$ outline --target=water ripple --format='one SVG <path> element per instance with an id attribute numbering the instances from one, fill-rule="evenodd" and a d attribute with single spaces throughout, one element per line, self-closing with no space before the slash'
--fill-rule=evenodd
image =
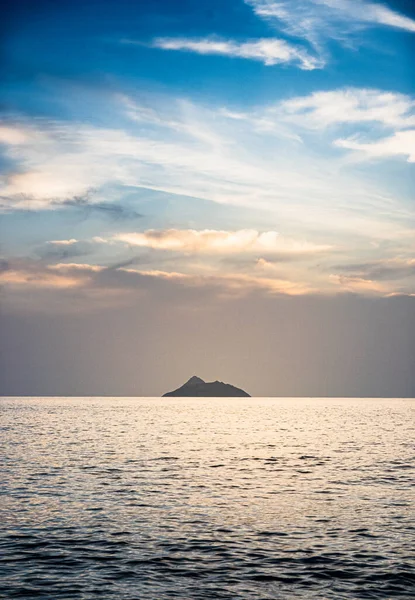
<path id="1" fill-rule="evenodd" d="M 413 512 L 412 508 L 415 461 L 412 424 L 414 403 L 410 400 L 294 399 L 127 399 L 3 398 L 0 405 L 2 413 L 0 512 L 0 599 L 90 600 L 101 598 L 110 600 L 233 599 L 410 599 L 415 588 Z"/>

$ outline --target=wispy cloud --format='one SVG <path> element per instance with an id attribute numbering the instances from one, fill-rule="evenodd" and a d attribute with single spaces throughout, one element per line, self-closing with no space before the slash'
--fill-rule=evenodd
<path id="1" fill-rule="evenodd" d="M 294 64 L 305 70 L 311 70 L 323 67 L 323 62 L 318 58 L 313 56 L 300 46 L 292 44 L 282 39 L 270 38 L 255 39 L 241 42 L 211 37 L 198 39 L 182 38 L 158 38 L 153 41 L 153 46 L 160 49 L 192 52 L 204 55 L 219 55 L 258 61 L 268 66 L 280 64 Z"/>
<path id="2" fill-rule="evenodd" d="M 354 126 L 355 130 L 352 136 L 335 138 L 331 142 L 337 147 L 359 152 L 361 157 L 382 159 L 395 156 L 400 157 L 407 156 L 408 162 L 415 162 L 415 100 L 408 95 L 373 89 L 345 88 L 340 90 L 316 92 L 307 96 L 292 98 L 266 110 L 265 114 L 268 121 L 282 121 L 290 124 L 298 130 L 305 129 L 316 131 L 324 129 L 331 130 L 336 136 L 343 126 Z"/>
<path id="3" fill-rule="evenodd" d="M 61 200 L 56 202 L 58 206 L 70 207 L 78 209 L 84 212 L 86 216 L 88 216 L 94 213 L 115 221 L 128 219 L 126 220 L 138 219 L 142 217 L 140 213 L 130 207 L 125 206 L 119 202 L 101 201 L 97 201 L 88 191 L 83 195 L 74 197 L 63 201 Z"/>
<path id="4" fill-rule="evenodd" d="M 377 26 L 397 28 L 411 33 L 415 32 L 415 20 L 391 9 L 384 3 L 369 2 L 365 0 L 245 0 L 259 17 L 265 19 L 278 30 L 295 37 L 306 39 L 316 47 L 320 47 L 328 39 L 334 39 L 341 43 L 349 43 L 352 37 L 366 28 Z"/>
<path id="5" fill-rule="evenodd" d="M 184 51 L 204 55 L 215 55 L 259 61 L 268 66 L 285 64 L 296 66 L 304 70 L 311 70 L 323 68 L 328 60 L 328 53 L 325 42 L 331 38 L 344 45 L 356 44 L 361 41 L 358 36 L 362 30 L 372 27 L 388 27 L 415 33 L 415 20 L 389 8 L 386 4 L 371 2 L 364 0 L 245 0 L 246 4 L 250 5 L 257 16 L 266 21 L 281 34 L 304 40 L 313 47 L 309 51 L 300 43 L 277 37 L 267 37 L 244 40 L 228 39 L 215 35 L 200 38 L 180 37 L 160 37 L 153 40 L 151 45 L 156 48 L 172 51 Z M 131 39 L 122 39 L 122 43 L 142 46 L 144 42 Z"/>
<path id="6" fill-rule="evenodd" d="M 342 139 L 335 140 L 335 144 L 339 147 L 360 152 L 369 158 L 383 158 L 397 156 L 407 156 L 408 162 L 415 163 L 415 129 L 411 130 L 399 131 L 390 136 L 376 141 L 368 142 L 360 141 L 356 138 Z"/>
<path id="7" fill-rule="evenodd" d="M 308 96 L 294 97 L 279 104 L 274 110 L 276 117 L 282 116 L 282 118 L 298 125 L 312 129 L 350 123 L 356 124 L 371 123 L 378 123 L 385 127 L 398 128 L 407 128 L 415 125 L 415 100 L 407 95 L 394 92 L 387 92 L 376 89 L 354 88 L 343 88 L 343 89 L 315 92 Z"/>
<path id="8" fill-rule="evenodd" d="M 378 259 L 363 263 L 346 263 L 332 266 L 331 271 L 330 280 L 341 289 L 360 293 L 371 292 L 375 292 L 385 295 L 393 295 L 403 293 L 414 294 L 415 290 L 415 261 L 412 251 L 412 256 L 404 256 L 400 255 L 388 258 Z"/>
<path id="9" fill-rule="evenodd" d="M 28 261 L 18 260 L 9 265 L 7 269 L 0 272 L 0 284 L 5 287 L 14 289 L 39 288 L 65 289 L 70 288 L 80 287 L 86 283 L 86 277 L 80 277 L 69 272 L 65 273 L 58 273 L 39 263 L 32 261 Z"/>
<path id="10" fill-rule="evenodd" d="M 41 258 L 49 260 L 64 260 L 71 259 L 75 257 L 90 255 L 93 251 L 93 242 L 73 239 L 68 240 L 58 240 L 48 241 L 37 249 L 37 253 Z"/>
<path id="11" fill-rule="evenodd" d="M 294 97 L 249 113 L 234 112 L 222 109 L 221 114 L 240 123 L 246 123 L 256 131 L 263 134 L 274 134 L 304 143 L 304 132 L 319 133 L 323 131 L 327 136 L 327 142 L 342 148 L 361 151 L 361 157 L 365 153 L 371 157 L 386 158 L 390 156 L 408 155 L 410 163 L 415 151 L 413 134 L 415 123 L 415 99 L 409 95 L 375 89 L 349 87 L 340 89 L 315 92 L 309 95 Z M 346 128 L 348 133 L 353 129 L 353 136 L 337 138 Z"/>
<path id="12" fill-rule="evenodd" d="M 374 183 L 365 180 L 364 171 L 357 174 L 343 161 L 343 153 L 332 149 L 333 144 L 346 146 L 359 155 L 375 148 L 352 148 L 351 143 L 372 144 L 402 128 L 406 135 L 413 120 L 413 100 L 407 96 L 376 90 L 361 90 L 353 88 L 320 93 L 243 111 L 197 105 L 189 102 L 157 99 L 149 109 L 132 98 L 115 97 L 119 126 L 115 128 L 93 126 L 75 122 L 9 119 L 3 149 L 9 162 L 16 166 L 4 174 L 0 186 L 3 207 L 8 210 L 47 209 L 69 206 L 118 216 L 118 199 L 114 201 L 113 188 L 148 189 L 266 212 L 271 230 L 281 232 L 278 243 L 287 238 L 300 239 L 319 245 L 347 244 L 353 247 L 381 239 L 400 241 L 410 234 L 411 208 L 400 200 L 398 193 L 390 194 Z M 376 150 L 378 158 L 387 158 L 384 148 Z M 368 126 L 377 124 L 376 138 Z M 319 155 L 314 144 L 314 136 L 318 136 Z M 151 247 L 149 235 L 141 243 Z"/>
<path id="13" fill-rule="evenodd" d="M 332 275 L 331 279 L 334 284 L 338 286 L 339 290 L 345 292 L 349 292 L 367 295 L 376 295 L 387 296 L 393 294 L 393 288 L 389 285 L 379 282 L 363 278 L 350 276 L 338 275 Z"/>
<path id="14" fill-rule="evenodd" d="M 174 293 L 174 288 L 216 297 L 222 300 L 249 295 L 254 291 L 266 294 L 301 295 L 316 292 L 311 286 L 303 282 L 280 278 L 245 274 L 190 274 L 174 271 L 150 270 L 139 270 L 121 267 L 115 269 L 80 263 L 60 263 L 53 265 L 45 265 L 37 261 L 20 260 L 11 265 L 8 269 L 0 273 L 0 284 L 10 293 L 23 293 L 28 289 L 48 289 L 58 291 L 69 288 L 76 289 L 78 296 L 72 296 L 70 300 L 82 299 L 97 300 L 95 306 L 107 306 L 107 297 L 121 304 L 134 302 L 137 296 L 155 289 L 159 292 L 165 289 L 169 294 Z"/>
<path id="15" fill-rule="evenodd" d="M 378 281 L 392 281 L 412 277 L 415 281 L 415 258 L 406 258 L 400 256 L 389 259 L 379 260 L 365 263 L 337 265 L 337 269 L 344 275 Z"/>
<path id="16" fill-rule="evenodd" d="M 189 302 L 192 307 L 199 302 L 222 303 L 254 294 L 265 297 L 270 295 L 299 296 L 320 294 L 328 296 L 350 293 L 366 296 L 377 296 L 412 295 L 413 289 L 403 277 L 407 274 L 399 273 L 399 279 L 394 276 L 376 277 L 375 273 L 367 272 L 333 273 L 326 276 L 324 286 L 314 284 L 309 280 L 281 276 L 276 265 L 261 258 L 252 273 L 228 273 L 196 274 L 155 269 L 144 270 L 122 267 L 112 268 L 84 263 L 62 263 L 47 265 L 38 261 L 16 260 L 0 273 L 0 284 L 3 289 L 3 300 L 13 304 L 13 309 L 18 310 L 20 305 L 27 310 L 28 291 L 30 290 L 30 311 L 55 310 L 63 312 L 93 311 L 110 307 L 124 307 L 136 305 L 137 299 L 144 296 L 173 298 L 185 307 Z M 413 264 L 405 267 L 413 272 Z M 383 269 L 380 262 L 376 269 Z"/>
<path id="17" fill-rule="evenodd" d="M 197 253 L 219 253 L 224 254 L 228 253 L 257 252 L 297 254 L 313 254 L 330 250 L 331 245 L 314 244 L 306 241 L 287 239 L 281 236 L 275 231 L 260 232 L 252 229 L 233 231 L 203 230 L 184 230 L 170 229 L 168 230 L 149 230 L 142 232 L 124 233 L 115 235 L 114 239 L 135 246 L 174 251 Z"/>

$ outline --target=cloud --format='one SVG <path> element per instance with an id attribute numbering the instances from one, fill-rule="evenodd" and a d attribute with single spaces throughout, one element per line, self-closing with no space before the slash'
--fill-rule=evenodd
<path id="1" fill-rule="evenodd" d="M 5 287 L 13 289 L 39 288 L 62 289 L 80 287 L 86 283 L 86 278 L 75 276 L 69 272 L 67 273 L 58 273 L 54 272 L 40 263 L 39 264 L 34 261 L 15 261 L 9 264 L 7 269 L 0 272 L 0 284 L 3 288 L 3 292 Z"/>
<path id="2" fill-rule="evenodd" d="M 114 220 L 132 219 L 141 218 L 142 215 L 130 207 L 124 206 L 121 202 L 99 201 L 96 200 L 97 190 L 89 189 L 83 194 L 66 200 L 56 201 L 56 205 L 60 207 L 72 207 L 80 210 L 84 212 L 86 216 L 96 213 Z"/>
<path id="3" fill-rule="evenodd" d="M 6 272 L 4 271 L 8 271 L 10 268 L 10 264 L 8 260 L 0 258 L 0 274 Z"/>
<path id="4" fill-rule="evenodd" d="M 400 199 L 399 191 L 387 192 L 378 183 L 366 179 L 363 171 L 353 173 L 340 154 L 330 148 L 336 139 L 349 139 L 342 130 L 333 132 L 332 128 L 347 125 L 347 134 L 365 132 L 368 139 L 359 139 L 359 143 L 373 143 L 373 132 L 366 133 L 374 118 L 381 130 L 409 125 L 411 101 L 407 96 L 353 89 L 335 91 L 336 95 L 306 96 L 268 106 L 260 106 L 244 113 L 220 107 L 208 107 L 182 101 L 157 97 L 148 110 L 134 98 L 114 97 L 116 113 L 120 120 L 117 128 L 99 127 L 75 122 L 9 119 L 6 126 L 17 131 L 20 144 L 4 143 L 3 152 L 14 167 L 0 179 L 0 192 L 3 210 L 43 210 L 69 207 L 111 216 L 113 220 L 139 217 L 131 201 L 127 206 L 119 201 L 127 191 L 132 198 L 134 189 L 155 191 L 202 200 L 246 208 L 256 215 L 255 230 L 264 230 L 264 225 L 281 232 L 281 239 L 304 239 L 318 245 L 348 244 L 353 252 L 363 240 L 399 240 L 410 234 L 411 208 Z M 344 109 L 341 114 L 327 116 L 328 106 L 339 103 L 345 98 L 353 103 L 354 109 Z M 319 145 L 314 144 L 313 135 L 318 135 Z M 324 124 L 327 131 L 322 133 L 320 124 Z M 346 124 L 343 114 L 350 115 Z M 251 222 L 244 219 L 241 226 Z"/>
<path id="5" fill-rule="evenodd" d="M 64 240 L 52 240 L 47 243 L 49 244 L 59 246 L 67 247 L 68 246 L 73 246 L 78 243 L 78 240 L 77 240 L 73 238 L 72 239 Z"/>
<path id="6" fill-rule="evenodd" d="M 334 283 L 339 286 L 342 291 L 355 293 L 386 296 L 391 295 L 392 292 L 390 287 L 382 283 L 363 278 L 340 275 L 332 275 L 331 278 Z"/>
<path id="7" fill-rule="evenodd" d="M 80 275 L 84 283 L 88 282 L 84 277 L 92 278 L 87 285 L 110 290 L 112 294 L 116 289 L 121 290 L 142 289 L 142 283 L 155 284 L 166 283 L 190 290 L 208 291 L 209 295 L 214 294 L 221 298 L 249 295 L 253 290 L 274 294 L 297 295 L 318 292 L 314 287 L 309 283 L 278 277 L 274 273 L 272 277 L 266 275 L 260 276 L 256 273 L 248 274 L 218 273 L 199 274 L 193 273 L 185 273 L 178 271 L 164 271 L 159 269 L 141 270 L 120 266 L 104 267 L 96 265 L 69 263 L 63 263 L 49 266 L 48 270 L 66 274 Z"/>
<path id="8" fill-rule="evenodd" d="M 361 132 L 357 132 L 351 137 L 334 139 L 332 143 L 336 147 L 357 151 L 370 158 L 385 158 L 395 156 L 408 156 L 408 162 L 415 162 L 415 100 L 407 95 L 374 89 L 354 88 L 345 88 L 339 90 L 315 92 L 307 96 L 291 98 L 273 107 L 268 108 L 265 114 L 268 120 L 282 120 L 296 127 L 316 131 L 323 129 L 331 129 L 337 132 L 340 127 L 354 125 L 361 128 Z M 392 135 L 379 138 L 379 132 L 394 131 Z M 368 139 L 361 139 L 364 134 Z M 377 139 L 369 139 L 377 135 Z"/>
<path id="9" fill-rule="evenodd" d="M 415 162 L 415 129 L 413 130 L 399 131 L 386 138 L 371 142 L 362 142 L 354 138 L 344 139 L 339 139 L 334 142 L 337 147 L 358 151 L 370 158 L 383 158 L 403 155 L 407 157 L 407 161 L 411 163 Z"/>
<path id="10" fill-rule="evenodd" d="M 28 137 L 24 131 L 14 127 L 6 126 L 0 126 L 0 144 L 17 145 L 23 144 L 28 141 Z"/>
<path id="11" fill-rule="evenodd" d="M 378 294 L 386 296 L 401 294 L 413 295 L 415 291 L 415 259 L 401 256 L 396 256 L 391 258 L 385 258 L 371 261 L 364 263 L 358 263 L 342 264 L 331 267 L 338 272 L 330 274 L 330 280 L 342 290 L 360 293 Z"/>
<path id="12" fill-rule="evenodd" d="M 76 123 L 49 121 L 45 119 L 22 120 L 16 119 L 14 124 L 10 118 L 7 126 L 8 136 L 3 138 L 5 156 L 18 166 L 15 171 L 10 169 L 0 181 L 0 191 L 3 207 L 24 210 L 38 210 L 54 207 L 72 206 L 87 211 L 98 211 L 114 218 L 139 217 L 138 213 L 121 205 L 96 199 L 98 190 L 108 182 L 125 182 L 126 166 L 122 164 L 128 159 L 134 160 L 134 150 L 139 151 L 140 141 L 127 134 L 122 130 L 105 129 Z M 11 138 L 10 130 L 15 130 L 15 137 L 19 139 L 18 145 Z M 134 165 L 138 172 L 138 164 Z"/>
<path id="13" fill-rule="evenodd" d="M 281 278 L 243 274 L 220 274 L 198 275 L 173 271 L 151 270 L 139 270 L 123 267 L 115 268 L 78 263 L 62 263 L 47 265 L 39 261 L 23 260 L 16 261 L 5 271 L 0 273 L 0 282 L 3 292 L 3 300 L 11 303 L 16 308 L 21 305 L 27 307 L 27 290 L 31 291 L 31 309 L 37 311 L 49 310 L 50 302 L 38 301 L 34 294 L 43 290 L 54 292 L 59 295 L 48 298 L 55 308 L 64 312 L 75 310 L 92 311 L 109 306 L 130 306 L 144 294 L 166 295 L 170 297 L 180 296 L 184 305 L 192 305 L 197 296 L 200 300 L 215 299 L 219 301 L 246 296 L 254 292 L 267 295 L 299 295 L 317 292 L 308 284 Z"/>
<path id="14" fill-rule="evenodd" d="M 241 42 L 211 37 L 199 39 L 179 38 L 157 38 L 152 42 L 154 47 L 166 50 L 186 51 L 206 55 L 220 55 L 253 60 L 261 62 L 267 66 L 273 66 L 279 64 L 295 64 L 305 71 L 320 68 L 324 65 L 321 60 L 311 55 L 305 50 L 282 39 L 268 38 L 257 39 Z"/>
<path id="15" fill-rule="evenodd" d="M 262 134 L 273 133 L 299 141 L 304 145 L 304 131 L 312 135 L 326 129 L 328 135 L 338 134 L 340 130 L 353 128 L 355 132 L 352 137 L 330 140 L 334 146 L 354 150 L 359 150 L 372 156 L 385 157 L 397 155 L 408 155 L 409 162 L 413 162 L 414 151 L 415 99 L 409 95 L 376 89 L 347 87 L 335 90 L 321 91 L 305 96 L 294 97 L 249 113 L 235 113 L 222 108 L 221 112 L 226 118 L 239 122 L 245 122 Z M 387 138 L 362 140 L 357 137 L 360 133 L 371 139 L 387 131 L 396 131 L 393 135 Z"/>
<path id="16" fill-rule="evenodd" d="M 84 272 L 87 274 L 104 271 L 107 267 L 99 265 L 93 265 L 86 263 L 59 263 L 55 264 L 49 265 L 46 268 L 50 270 L 62 272 Z"/>
<path id="17" fill-rule="evenodd" d="M 411 33 L 415 32 L 415 20 L 399 13 L 391 9 L 383 3 L 370 2 L 363 0 L 245 0 L 247 4 L 251 6 L 257 16 L 268 21 L 274 28 L 291 36 L 305 39 L 319 49 L 326 40 L 333 39 L 341 43 L 346 44 L 364 29 L 371 27 L 388 27 L 400 29 Z"/>
<path id="18" fill-rule="evenodd" d="M 73 275 L 84 271 L 83 276 L 89 276 L 92 271 L 102 274 L 101 279 L 109 272 L 127 273 L 172 278 L 179 282 L 183 280 L 188 286 L 193 281 L 197 283 L 219 281 L 223 287 L 228 281 L 230 291 L 239 289 L 246 284 L 248 290 L 252 287 L 291 294 L 320 289 L 327 292 L 327 283 L 316 277 L 315 270 L 309 267 L 326 260 L 332 255 L 336 256 L 336 249 L 327 244 L 318 244 L 302 239 L 296 239 L 278 235 L 276 231 L 238 230 L 233 231 L 215 230 L 180 230 L 176 229 L 154 230 L 113 234 L 106 238 L 97 237 L 87 240 L 70 239 L 49 241 L 38 249 L 37 253 L 45 263 L 45 267 L 50 271 Z M 105 265 L 75 263 L 75 258 L 94 254 L 93 263 L 105 261 Z M 272 268 L 265 269 L 266 264 L 272 264 Z M 111 282 L 115 285 L 115 278 L 111 276 Z"/>
<path id="19" fill-rule="evenodd" d="M 329 250 L 332 246 L 314 244 L 309 242 L 292 240 L 281 238 L 277 232 L 273 231 L 261 232 L 250 229 L 235 231 L 201 230 L 184 230 L 170 229 L 168 230 L 149 230 L 142 232 L 123 233 L 115 235 L 114 239 L 131 245 L 156 249 L 197 253 L 222 253 L 220 254 L 247 252 L 274 252 L 292 254 L 303 254 L 321 252 Z"/>
<path id="20" fill-rule="evenodd" d="M 336 268 L 351 277 L 376 281 L 386 281 L 391 282 L 411 278 L 413 279 L 412 283 L 415 284 L 415 258 L 394 257 L 389 259 L 380 260 L 364 263 L 338 265 Z"/>
<path id="21" fill-rule="evenodd" d="M 178 294 L 185 305 L 192 304 L 197 298 L 221 301 L 232 298 L 248 296 L 252 293 L 270 295 L 307 295 L 314 294 L 333 295 L 350 292 L 365 295 L 389 296 L 399 294 L 414 294 L 415 263 L 413 259 L 394 259 L 358 265 L 338 265 L 337 273 L 329 272 L 318 281 L 307 269 L 296 270 L 291 267 L 283 271 L 280 264 L 261 258 L 253 263 L 253 269 L 249 272 L 237 273 L 216 271 L 191 273 L 178 270 L 142 269 L 130 268 L 128 261 L 110 266 L 82 263 L 60 263 L 52 264 L 26 259 L 9 260 L 6 268 L 0 271 L 0 284 L 3 288 L 3 300 L 27 306 L 27 290 L 31 290 L 34 311 L 49 307 L 42 299 L 38 307 L 35 293 L 45 290 L 55 291 L 59 295 L 51 298 L 51 302 L 62 311 L 83 310 L 91 311 L 110 306 L 132 306 L 138 297 L 148 293 L 173 297 Z M 72 246 L 75 242 L 66 244 Z"/>
<path id="22" fill-rule="evenodd" d="M 386 251 L 375 245 L 370 253 L 367 248 L 360 250 L 360 254 L 369 257 L 377 257 L 366 262 L 350 262 L 359 252 L 352 253 L 348 247 L 336 247 L 278 235 L 275 231 L 239 230 L 234 231 L 208 230 L 187 230 L 168 229 L 114 234 L 107 238 L 96 237 L 86 242 L 74 239 L 49 241 L 38 254 L 48 261 L 47 265 L 35 261 L 29 262 L 31 274 L 35 268 L 74 277 L 79 274 L 85 285 L 93 274 L 101 274 L 94 276 L 94 290 L 98 285 L 110 289 L 113 296 L 118 289 L 123 299 L 126 287 L 136 287 L 138 275 L 160 280 L 171 280 L 192 288 L 217 282 L 224 293 L 225 287 L 230 292 L 241 289 L 246 284 L 248 290 L 254 287 L 272 292 L 289 294 L 319 292 L 325 294 L 336 294 L 339 290 L 385 295 L 396 293 L 412 293 L 415 289 L 415 264 L 409 247 L 388 246 Z M 108 243 L 112 248 L 113 259 L 109 265 L 68 262 L 49 264 L 51 260 L 64 261 L 94 252 L 94 261 L 107 255 L 98 252 L 97 247 L 102 249 Z M 133 248 L 150 250 L 150 254 L 132 256 L 119 253 L 120 244 Z M 145 264 L 151 267 L 144 269 Z"/>
<path id="23" fill-rule="evenodd" d="M 384 127 L 397 128 L 407 128 L 415 125 L 415 100 L 407 95 L 394 92 L 387 92 L 376 89 L 354 88 L 344 88 L 336 90 L 315 92 L 308 96 L 296 97 L 284 101 L 269 112 L 274 112 L 276 117 L 280 116 L 285 120 L 305 128 L 316 129 L 345 124 L 351 124 L 378 123 Z"/>
<path id="24" fill-rule="evenodd" d="M 415 20 L 399 13 L 380 3 L 368 2 L 364 0 L 244 0 L 258 17 L 265 20 L 278 31 L 290 36 L 304 39 L 313 46 L 314 55 L 300 45 L 284 39 L 272 37 L 240 41 L 213 36 L 201 38 L 173 37 L 161 37 L 153 40 L 152 46 L 163 50 L 184 51 L 205 55 L 218 55 L 259 61 L 268 66 L 280 64 L 293 64 L 304 70 L 324 68 L 328 55 L 323 43 L 331 38 L 342 44 L 349 44 L 357 41 L 357 34 L 369 27 L 388 27 L 400 29 L 409 32 L 415 32 Z M 143 42 L 123 38 L 122 43 L 143 45 Z"/>
<path id="25" fill-rule="evenodd" d="M 72 258 L 91 254 L 94 250 L 94 246 L 93 242 L 87 241 L 81 241 L 74 239 L 67 240 L 58 240 L 48 241 L 37 249 L 37 253 L 41 258 L 49 260 L 66 260 Z"/>

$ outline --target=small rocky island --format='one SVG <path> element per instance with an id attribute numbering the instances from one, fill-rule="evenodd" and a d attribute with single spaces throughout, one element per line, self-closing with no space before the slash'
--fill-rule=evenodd
<path id="1" fill-rule="evenodd" d="M 248 393 L 243 390 L 231 385 L 219 381 L 207 382 L 196 376 L 192 376 L 186 383 L 179 388 L 163 395 L 163 397 L 251 397 Z"/>

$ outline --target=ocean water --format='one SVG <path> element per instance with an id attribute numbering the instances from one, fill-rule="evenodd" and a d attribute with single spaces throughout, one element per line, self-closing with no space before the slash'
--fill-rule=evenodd
<path id="1" fill-rule="evenodd" d="M 187 599 L 302 599 L 415 598 L 414 554 L 415 544 L 414 492 L 415 470 L 414 400 L 405 399 L 313 399 L 1 398 L 0 598 L 144 600 Z"/>

